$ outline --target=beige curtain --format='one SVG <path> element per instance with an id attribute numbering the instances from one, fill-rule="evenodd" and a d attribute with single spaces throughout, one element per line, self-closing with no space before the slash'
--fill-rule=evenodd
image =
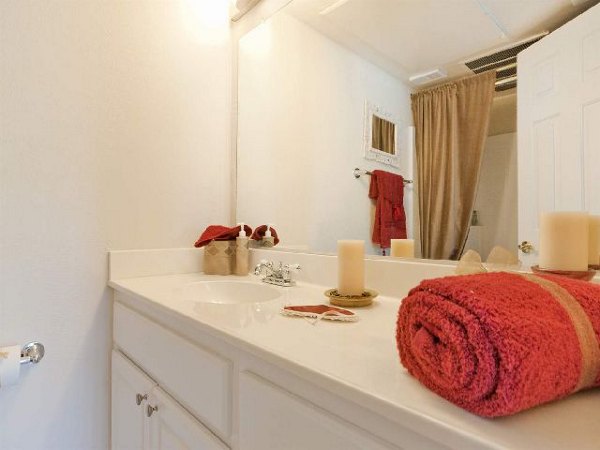
<path id="1" fill-rule="evenodd" d="M 472 211 L 478 184 L 483 151 L 488 129 L 490 111 L 494 93 L 495 71 L 485 73 L 412 94 L 412 109 L 415 127 L 421 243 L 422 257 L 436 259 L 456 259 L 460 258 L 468 233 Z"/>

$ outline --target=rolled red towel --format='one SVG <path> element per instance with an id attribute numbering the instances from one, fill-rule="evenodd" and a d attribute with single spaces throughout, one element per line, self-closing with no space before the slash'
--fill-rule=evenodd
<path id="1" fill-rule="evenodd" d="M 426 280 L 411 291 L 401 304 L 397 324 L 397 342 L 402 364 L 425 386 L 456 405 L 479 415 L 490 417 L 510 415 L 531 407 L 563 397 L 582 389 L 600 386 L 600 285 L 560 277 L 510 273 L 488 273 Z"/>

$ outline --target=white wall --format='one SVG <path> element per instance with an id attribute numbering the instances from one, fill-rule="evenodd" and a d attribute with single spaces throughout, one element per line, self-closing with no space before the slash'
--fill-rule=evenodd
<path id="1" fill-rule="evenodd" d="M 399 117 L 408 126 L 411 122 L 409 90 L 402 82 L 283 12 L 279 12 L 259 26 L 242 37 L 239 43 L 239 67 L 237 219 L 256 225 L 274 221 L 282 239 L 282 244 L 329 252 L 334 251 L 338 239 L 348 238 L 370 240 L 371 202 L 368 198 L 369 176 L 356 180 L 351 174 L 355 167 L 395 171 L 392 167 L 364 160 L 364 103 L 367 99 Z M 404 147 L 402 166 L 398 172 L 409 178 L 409 157 Z M 412 223 L 410 190 L 406 190 L 406 205 L 409 231 Z M 369 253 L 380 252 L 371 246 Z"/>
<path id="2" fill-rule="evenodd" d="M 482 257 L 484 261 L 493 247 L 499 245 L 517 253 L 518 226 L 517 209 L 517 138 L 516 133 L 507 133 L 488 137 L 485 146 L 478 190 L 474 209 L 478 211 L 480 224 L 482 225 Z"/>
<path id="3" fill-rule="evenodd" d="M 106 449 L 108 445 L 109 399 L 110 294 L 106 287 L 108 249 L 191 246 L 205 224 L 228 221 L 230 186 L 229 126 L 230 114 L 230 47 L 226 0 L 154 1 L 139 0 L 134 2 L 94 0 L 82 1 L 0 1 L 0 345 L 39 340 L 46 344 L 47 356 L 37 367 L 24 368 L 20 386 L 0 389 L 0 447 L 4 449 Z"/>

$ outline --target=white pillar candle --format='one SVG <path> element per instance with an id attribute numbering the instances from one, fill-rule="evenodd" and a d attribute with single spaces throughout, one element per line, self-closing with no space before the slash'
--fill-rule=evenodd
<path id="1" fill-rule="evenodd" d="M 588 247 L 589 214 L 579 212 L 552 212 L 550 213 L 542 213 L 540 219 L 539 264 L 541 269 L 571 271 L 584 271 L 588 269 Z"/>
<path id="2" fill-rule="evenodd" d="M 364 291 L 364 241 L 360 240 L 340 240 L 338 243 L 338 285 L 337 290 L 340 295 L 352 296 L 353 295 L 361 295 Z"/>
<path id="3" fill-rule="evenodd" d="M 600 265 L 600 216 L 596 215 L 589 215 L 589 237 L 588 264 L 590 265 Z"/>
<path id="4" fill-rule="evenodd" d="M 397 257 L 414 258 L 414 239 L 391 239 L 391 257 Z"/>

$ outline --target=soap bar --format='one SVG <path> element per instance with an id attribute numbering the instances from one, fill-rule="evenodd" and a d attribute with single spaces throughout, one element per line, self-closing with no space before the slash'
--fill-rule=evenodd
<path id="1" fill-rule="evenodd" d="M 321 304 L 319 305 L 309 305 L 287 306 L 284 307 L 281 312 L 283 315 L 296 316 L 318 319 L 341 321 L 358 321 L 358 316 L 352 311 L 337 307 Z"/>

